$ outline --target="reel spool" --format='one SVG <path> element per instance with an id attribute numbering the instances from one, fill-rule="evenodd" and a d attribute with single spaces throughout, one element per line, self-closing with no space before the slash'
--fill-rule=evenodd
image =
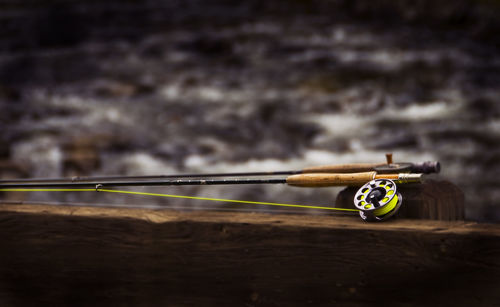
<path id="1" fill-rule="evenodd" d="M 388 219 L 396 213 L 400 207 L 402 202 L 402 198 L 401 194 L 397 192 L 396 184 L 391 180 L 387 179 L 376 179 L 367 183 L 358 190 L 355 196 L 354 201 L 355 207 L 360 210 L 360 215 L 363 220 L 368 221 L 382 221 Z"/>

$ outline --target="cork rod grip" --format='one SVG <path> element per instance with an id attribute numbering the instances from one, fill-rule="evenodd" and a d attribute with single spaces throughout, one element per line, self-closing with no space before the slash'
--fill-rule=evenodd
<path id="1" fill-rule="evenodd" d="M 330 165 L 318 166 L 305 168 L 301 171 L 304 173 L 353 173 L 366 172 L 373 171 L 374 168 L 379 166 L 386 165 L 386 163 L 350 163 L 352 164 Z"/>
<path id="2" fill-rule="evenodd" d="M 294 175 L 287 177 L 286 181 L 288 185 L 300 187 L 319 187 L 342 186 L 360 186 L 374 179 L 377 172 L 363 172 L 361 173 L 351 173 L 345 174 L 341 173 L 325 174 L 320 174 L 316 173 L 312 174 L 304 174 Z"/>

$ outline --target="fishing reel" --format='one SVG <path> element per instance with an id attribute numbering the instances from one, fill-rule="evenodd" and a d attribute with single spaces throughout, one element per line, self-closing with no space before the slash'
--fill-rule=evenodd
<path id="1" fill-rule="evenodd" d="M 402 202 L 402 198 L 401 194 L 397 192 L 397 187 L 394 181 L 387 179 L 376 179 L 367 183 L 360 188 L 355 195 L 354 202 L 355 207 L 360 210 L 359 213 L 362 219 L 366 221 L 381 221 L 386 220 L 395 214 L 399 209 Z"/>

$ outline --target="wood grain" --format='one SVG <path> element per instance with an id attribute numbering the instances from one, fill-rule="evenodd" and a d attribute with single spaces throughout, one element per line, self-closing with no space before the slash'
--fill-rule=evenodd
<path id="1" fill-rule="evenodd" d="M 446 305 L 465 306 L 492 306 L 500 301 L 500 294 L 497 290 L 500 285 L 500 226 L 460 222 L 449 222 L 398 220 L 386 223 L 368 224 L 356 218 L 342 217 L 199 212 L 155 211 L 151 210 L 25 205 L 0 205 L 0 241 L 2 248 L 0 255 L 0 306 L 299 306 L 350 306 L 373 305 L 398 306 Z"/>

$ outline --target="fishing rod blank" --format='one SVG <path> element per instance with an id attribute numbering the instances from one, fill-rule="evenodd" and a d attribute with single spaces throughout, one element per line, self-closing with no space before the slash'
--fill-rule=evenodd
<path id="1" fill-rule="evenodd" d="M 362 185 L 367 182 L 376 179 L 393 179 L 400 183 L 422 182 L 422 174 L 401 173 L 399 174 L 378 174 L 375 172 L 362 172 L 364 173 L 332 174 L 299 174 L 293 175 L 283 178 L 240 178 L 218 179 L 186 179 L 164 180 L 133 180 L 111 181 L 102 180 L 100 181 L 76 182 L 37 182 L 3 183 L 0 184 L 0 189 L 15 188 L 68 188 L 72 187 L 89 188 L 127 186 L 169 186 L 192 185 L 219 185 L 242 184 L 286 184 L 299 187 L 318 187 L 341 186 L 351 186 Z"/>
<path id="2" fill-rule="evenodd" d="M 286 183 L 286 179 L 281 178 L 277 179 L 261 179 L 239 178 L 237 179 L 188 179 L 166 180 L 162 180 L 136 181 L 132 180 L 112 181 L 100 180 L 102 181 L 72 182 L 65 181 L 63 182 L 35 182 L 13 183 L 5 183 L 0 184 L 0 188 L 66 188 L 73 187 L 86 188 L 100 186 L 100 187 L 111 186 L 115 187 L 120 186 L 168 186 L 191 185 L 215 185 L 238 184 L 273 184 Z"/>
<path id="3" fill-rule="evenodd" d="M 108 181 L 135 180 L 156 180 L 182 178 L 195 178 L 226 177 L 240 177 L 247 176 L 245 177 L 260 176 L 272 176 L 285 175 L 300 174 L 300 171 L 277 171 L 275 172 L 236 172 L 230 173 L 186 174 L 164 175 L 127 176 L 95 176 L 83 177 L 79 176 L 68 178 L 39 178 L 0 180 L 0 183 L 37 182 L 41 183 L 46 182 L 80 182 L 99 181 L 103 180 Z"/>
<path id="4" fill-rule="evenodd" d="M 294 175 L 300 174 L 339 173 L 355 173 L 373 171 L 384 174 L 407 173 L 424 173 L 422 174 L 437 173 L 440 171 L 440 164 L 436 161 L 425 161 L 427 162 L 415 163 L 356 163 L 310 167 L 300 170 L 261 172 L 246 172 L 195 174 L 156 175 L 142 176 L 103 176 L 83 177 L 61 178 L 18 179 L 8 180 L 0 180 L 0 183 L 54 183 L 71 182 L 75 183 L 80 182 L 109 181 L 120 181 L 157 180 L 179 178 L 200 178 L 223 177 L 242 177 L 265 176 Z"/>

